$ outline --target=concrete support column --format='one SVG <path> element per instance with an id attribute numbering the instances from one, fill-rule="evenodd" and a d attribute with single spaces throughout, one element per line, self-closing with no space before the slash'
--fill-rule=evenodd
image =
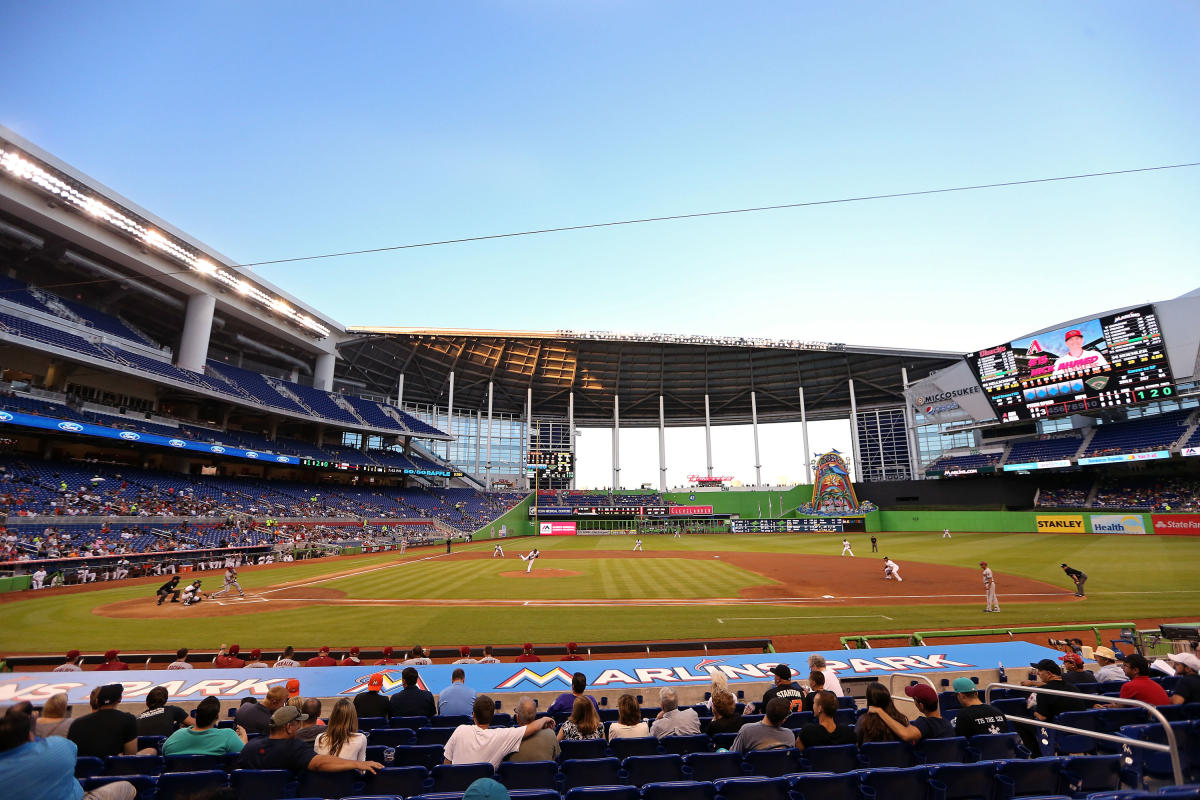
<path id="1" fill-rule="evenodd" d="M 574 394 L 572 390 L 568 395 L 568 442 L 572 458 L 574 464 L 576 451 L 575 440 L 574 407 Z M 576 488 L 575 478 L 573 476 L 569 484 L 571 490 Z"/>
<path id="2" fill-rule="evenodd" d="M 215 296 L 204 293 L 193 295 L 189 298 L 186 309 L 184 324 L 177 356 L 177 367 L 202 373 L 207 356 L 215 307 Z"/>
<path id="3" fill-rule="evenodd" d="M 324 445 L 325 425 L 322 423 L 318 423 L 316 431 L 316 444 L 318 448 Z"/>
<path id="4" fill-rule="evenodd" d="M 493 426 L 493 383 L 489 380 L 488 389 L 487 420 L 487 424 L 485 444 L 485 486 L 489 491 L 491 488 L 491 481 L 492 463 L 491 458 Z"/>
<path id="5" fill-rule="evenodd" d="M 289 380 L 294 383 L 299 383 L 299 368 L 294 366 L 293 366 L 289 373 Z"/>
<path id="6" fill-rule="evenodd" d="M 313 387 L 327 392 L 332 391 L 333 386 L 334 372 L 336 357 L 333 353 L 322 353 L 315 358 L 313 376 Z"/>
<path id="7" fill-rule="evenodd" d="M 277 440 L 278 424 L 278 418 L 272 417 L 269 424 L 269 439 L 273 442 Z"/>
<path id="8" fill-rule="evenodd" d="M 612 441 L 612 467 L 613 471 L 612 488 L 614 491 L 619 488 L 620 484 L 619 476 L 620 468 L 619 439 L 619 395 L 614 394 L 613 422 Z"/>
<path id="9" fill-rule="evenodd" d="M 453 436 L 454 389 L 455 379 L 455 374 L 452 369 L 449 374 L 449 389 L 447 413 L 447 433 Z M 445 442 L 446 450 L 446 460 L 450 462 L 450 455 L 451 441 Z"/>
<path id="10" fill-rule="evenodd" d="M 398 380 L 396 406 L 402 410 L 404 393 L 405 375 L 401 373 Z"/>
<path id="11" fill-rule="evenodd" d="M 759 441 L 756 400 L 756 392 L 751 391 L 752 419 L 752 425 L 754 449 L 756 477 L 756 486 L 762 486 L 761 471 L 761 465 Z"/>
<path id="12" fill-rule="evenodd" d="M 707 476 L 712 478 L 713 474 L 712 444 L 711 439 L 710 400 L 708 393 L 706 392 L 704 397 L 705 419 L 705 438 L 706 460 Z"/>
<path id="13" fill-rule="evenodd" d="M 525 475 L 526 489 L 529 489 L 529 482 L 527 465 L 528 463 L 529 443 L 532 432 L 532 387 L 527 387 L 526 416 L 524 434 L 522 441 L 523 449 L 521 469 Z"/>
<path id="14" fill-rule="evenodd" d="M 858 428 L 856 398 L 853 379 L 848 379 L 848 384 L 851 413 L 850 420 L 851 426 L 853 469 L 854 480 L 857 482 L 863 480 L 863 466 L 861 462 L 859 449 Z"/>
<path id="15" fill-rule="evenodd" d="M 813 484 L 811 457 L 804 391 L 802 384 L 798 389 L 802 430 L 802 445 L 804 453 L 804 463 L 806 479 L 806 483 Z"/>
<path id="16" fill-rule="evenodd" d="M 665 492 L 667 488 L 666 477 L 667 468 L 666 463 L 665 428 L 664 403 L 664 398 L 660 393 L 659 398 L 659 450 L 660 492 Z"/>
<path id="17" fill-rule="evenodd" d="M 480 449 L 482 437 L 481 436 L 481 412 L 477 409 L 475 416 L 475 446 L 474 475 L 478 477 L 480 470 Z"/>
<path id="18" fill-rule="evenodd" d="M 882 434 L 882 430 L 879 411 L 874 410 L 877 439 L 877 445 L 880 459 L 881 479 L 887 480 L 886 463 Z"/>
<path id="19" fill-rule="evenodd" d="M 906 367 L 901 368 L 903 402 L 909 469 L 909 479 L 916 480 L 924 477 L 918 473 L 919 458 L 919 450 L 914 413 L 906 393 L 909 384 Z"/>

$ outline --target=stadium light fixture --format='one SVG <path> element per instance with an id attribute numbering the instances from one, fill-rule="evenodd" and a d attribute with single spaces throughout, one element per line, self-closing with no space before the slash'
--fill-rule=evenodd
<path id="1" fill-rule="evenodd" d="M 14 149 L 6 142 L 0 141 L 0 174 L 6 173 L 14 179 L 28 182 L 61 201 L 64 206 L 77 209 L 133 239 L 238 293 L 257 302 L 319 337 L 327 337 L 331 332 L 329 328 L 295 309 L 282 299 L 264 291 L 232 270 L 221 268 L 180 240 L 148 227 L 142 220 L 131 213 L 126 213 L 97 197 L 88 194 L 68 178 L 47 165 L 41 165 L 34 159 Z"/>

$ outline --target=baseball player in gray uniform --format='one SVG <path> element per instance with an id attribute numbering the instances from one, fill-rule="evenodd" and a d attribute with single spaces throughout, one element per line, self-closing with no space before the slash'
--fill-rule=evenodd
<path id="1" fill-rule="evenodd" d="M 984 610 L 987 613 L 1000 611 L 996 594 L 996 588 L 993 573 L 986 562 L 981 561 L 980 566 L 982 569 L 982 576 L 986 594 L 986 606 Z"/>

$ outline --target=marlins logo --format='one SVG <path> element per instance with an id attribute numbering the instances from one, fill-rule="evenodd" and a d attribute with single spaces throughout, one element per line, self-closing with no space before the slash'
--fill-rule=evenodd
<path id="1" fill-rule="evenodd" d="M 528 681 L 540 688 L 544 688 L 549 684 L 557 680 L 568 686 L 572 684 L 572 674 L 561 667 L 557 667 L 544 674 L 540 674 L 526 667 L 498 685 L 496 689 L 510 689 L 514 688 L 523 682 Z"/>

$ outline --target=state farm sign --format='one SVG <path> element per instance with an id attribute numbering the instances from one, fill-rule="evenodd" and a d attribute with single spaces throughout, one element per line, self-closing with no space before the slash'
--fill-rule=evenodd
<path id="1" fill-rule="evenodd" d="M 1153 533 L 1172 535 L 1200 535 L 1200 514 L 1151 514 Z"/>

